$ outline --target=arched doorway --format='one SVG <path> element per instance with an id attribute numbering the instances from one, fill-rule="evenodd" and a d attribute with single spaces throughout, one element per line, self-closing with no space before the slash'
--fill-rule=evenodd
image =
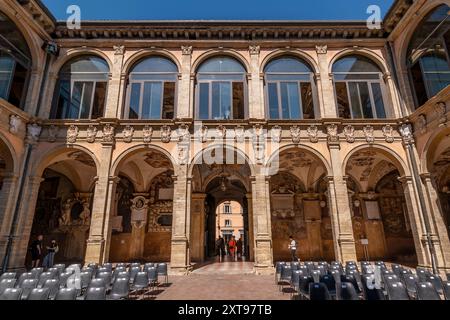
<path id="1" fill-rule="evenodd" d="M 380 149 L 367 147 L 359 150 L 351 155 L 346 164 L 346 173 L 348 177 L 349 198 L 358 260 L 381 260 L 413 265 L 417 264 L 416 249 L 412 229 L 410 209 L 407 204 L 404 187 L 401 181 L 401 167 L 390 155 Z"/>
<path id="2" fill-rule="evenodd" d="M 287 261 L 291 259 L 290 251 L 288 250 L 289 236 L 293 236 L 298 245 L 297 256 L 302 260 L 334 260 L 335 256 L 331 223 L 328 201 L 328 185 L 325 179 L 327 170 L 322 161 L 312 153 L 306 150 L 298 148 L 290 148 L 279 153 L 279 171 L 270 178 L 270 187 L 272 222 L 272 232 L 274 261 Z"/>
<path id="3" fill-rule="evenodd" d="M 216 227 L 216 238 L 221 237 L 224 239 L 225 245 L 225 251 L 223 254 L 230 256 L 229 242 L 234 239 L 237 244 L 237 259 L 243 259 L 247 256 L 246 247 L 247 240 L 245 236 L 246 234 L 246 222 L 244 218 L 244 212 L 243 207 L 238 201 L 232 201 L 226 200 L 217 205 L 216 210 L 216 219 L 215 223 Z"/>
<path id="4" fill-rule="evenodd" d="M 43 172 L 38 194 L 29 242 L 30 246 L 38 235 L 43 235 L 43 248 L 49 245 L 52 239 L 56 240 L 59 246 L 59 250 L 55 257 L 55 262 L 68 263 L 83 263 L 90 226 L 93 194 L 95 186 L 94 179 L 97 174 L 97 170 L 95 162 L 90 155 L 83 151 L 70 148 L 52 159 Z M 31 256 L 27 255 L 26 260 L 26 265 L 30 265 Z"/>
<path id="5" fill-rule="evenodd" d="M 164 154 L 156 149 L 148 148 L 141 148 L 130 152 L 121 159 L 116 168 L 117 183 L 111 213 L 111 239 L 109 251 L 109 261 L 114 262 L 134 261 L 151 262 L 170 261 L 172 229 L 173 199 L 174 190 L 173 167 L 171 160 Z"/>
<path id="6" fill-rule="evenodd" d="M 219 234 L 217 223 L 217 211 L 221 204 L 234 202 L 239 204 L 242 214 L 242 228 L 240 234 L 242 234 L 244 239 L 243 248 L 245 255 L 244 260 L 249 261 L 253 259 L 253 229 L 253 225 L 250 205 L 251 201 L 250 179 L 251 173 L 250 167 L 243 157 L 234 151 L 227 150 L 234 158 L 234 164 L 227 164 L 222 162 L 210 164 L 202 163 L 194 165 L 192 172 L 192 192 L 191 211 L 190 234 L 190 256 L 192 262 L 201 262 L 216 257 L 216 251 L 215 244 Z"/>

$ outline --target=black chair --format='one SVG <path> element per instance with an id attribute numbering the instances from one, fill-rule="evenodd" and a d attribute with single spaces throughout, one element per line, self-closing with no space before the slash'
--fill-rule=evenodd
<path id="1" fill-rule="evenodd" d="M 49 299 L 52 300 L 54 299 L 59 289 L 59 281 L 56 279 L 49 279 L 44 283 L 43 288 L 48 288 L 49 290 Z"/>
<path id="2" fill-rule="evenodd" d="M 106 282 L 105 278 L 94 278 L 96 279 L 92 279 L 88 287 L 87 291 L 91 288 L 104 288 L 106 289 L 110 284 Z"/>
<path id="3" fill-rule="evenodd" d="M 431 275 L 427 276 L 427 282 L 430 282 L 438 293 L 441 294 L 443 294 L 443 282 L 440 276 L 438 275 Z"/>
<path id="4" fill-rule="evenodd" d="M 119 278 L 117 279 L 116 279 L 112 287 L 111 292 L 108 296 L 108 299 L 115 300 L 125 299 L 128 298 L 129 292 L 129 278 Z"/>
<path id="5" fill-rule="evenodd" d="M 401 278 L 401 273 L 404 268 L 400 265 L 398 264 L 392 264 L 391 267 L 393 273 L 400 278 Z"/>
<path id="6" fill-rule="evenodd" d="M 312 276 L 312 277 L 314 281 L 314 282 L 318 283 L 320 282 L 321 272 L 320 270 L 313 270 L 310 272 L 310 276 Z"/>
<path id="7" fill-rule="evenodd" d="M 53 278 L 59 277 L 60 273 L 60 270 L 58 268 L 54 267 L 47 269 L 47 271 L 45 272 L 51 273 Z"/>
<path id="8" fill-rule="evenodd" d="M 364 299 L 370 301 L 374 301 L 385 300 L 385 297 L 382 289 L 381 288 L 381 283 L 377 289 L 377 287 L 375 281 L 375 277 L 376 276 L 368 274 L 370 275 L 364 275 L 363 274 L 361 284 L 362 282 L 363 295 Z"/>
<path id="9" fill-rule="evenodd" d="M 23 300 L 27 300 L 29 295 L 33 289 L 37 288 L 38 283 L 38 279 L 26 279 L 22 282 L 21 287 L 22 291 L 23 290 L 21 299 Z"/>
<path id="10" fill-rule="evenodd" d="M 149 280 L 150 289 L 157 286 L 158 284 L 158 276 L 157 272 L 156 267 L 149 267 L 147 271 L 147 275 Z"/>
<path id="11" fill-rule="evenodd" d="M 110 273 L 111 275 L 112 271 L 108 269 L 110 268 L 103 267 L 100 267 L 96 270 L 95 277 L 96 277 L 101 273 Z"/>
<path id="12" fill-rule="evenodd" d="M 5 279 L 7 278 L 0 280 L 0 296 L 6 289 L 10 288 L 14 288 L 15 284 L 17 280 L 13 278 L 14 279 Z"/>
<path id="13" fill-rule="evenodd" d="M 63 272 L 64 274 L 65 269 L 65 265 L 63 264 L 55 264 L 53 267 L 57 269 L 58 269 L 58 273 L 59 277 Z"/>
<path id="14" fill-rule="evenodd" d="M 282 266 L 281 272 L 279 280 L 279 290 L 282 291 L 284 285 L 290 283 L 292 272 L 291 266 L 290 264 L 286 264 Z"/>
<path id="15" fill-rule="evenodd" d="M 439 294 L 431 282 L 419 282 L 417 285 L 417 299 L 420 300 L 441 300 Z"/>
<path id="16" fill-rule="evenodd" d="M 128 265 L 127 263 L 120 263 L 116 264 L 116 269 L 118 268 L 125 269 L 129 266 Z"/>
<path id="17" fill-rule="evenodd" d="M 338 283 L 336 290 L 336 296 L 337 300 L 359 300 L 359 296 L 355 288 L 352 283 L 348 282 Z"/>
<path id="18" fill-rule="evenodd" d="M 32 289 L 32 290 L 29 295 L 28 294 L 27 300 L 37 300 L 41 301 L 44 300 L 48 300 L 50 292 L 49 288 L 34 288 L 36 289 Z"/>
<path id="19" fill-rule="evenodd" d="M 409 295 L 411 298 L 415 299 L 417 294 L 417 285 L 419 282 L 418 276 L 411 274 L 408 275 L 403 277 L 403 282 L 405 285 Z"/>
<path id="20" fill-rule="evenodd" d="M 364 275 L 373 274 L 374 272 L 374 266 L 373 266 L 370 264 L 366 265 L 363 265 L 361 266 L 362 272 Z"/>
<path id="21" fill-rule="evenodd" d="M 122 277 L 124 273 L 128 273 L 129 272 L 125 269 L 127 268 L 121 267 L 116 267 L 113 273 L 112 274 L 112 284 L 115 280 L 115 279 L 119 278 L 119 274 L 122 273 Z"/>
<path id="22" fill-rule="evenodd" d="M 135 293 L 136 294 L 142 291 L 144 296 L 147 288 L 148 288 L 149 284 L 148 273 L 146 272 L 138 272 L 135 276 L 131 289 L 131 293 Z"/>
<path id="23" fill-rule="evenodd" d="M 104 279 L 105 284 L 105 288 L 107 286 L 109 287 L 113 281 L 112 277 L 110 272 L 103 272 L 99 274 L 98 274 L 96 278 L 97 279 Z M 92 279 L 91 283 L 93 281 Z"/>
<path id="24" fill-rule="evenodd" d="M 299 297 L 302 299 L 309 299 L 309 287 L 311 283 L 314 283 L 314 281 L 312 277 L 310 276 L 304 275 L 299 277 L 299 285 L 298 289 Z"/>
<path id="25" fill-rule="evenodd" d="M 34 277 L 32 273 L 31 272 L 29 273 L 24 273 L 20 275 L 18 280 L 15 287 L 20 288 L 23 282 L 27 279 L 33 279 Z"/>
<path id="26" fill-rule="evenodd" d="M 106 291 L 105 287 L 89 287 L 87 291 L 86 290 L 86 295 L 84 296 L 84 300 L 106 300 Z"/>
<path id="27" fill-rule="evenodd" d="M 104 268 L 105 268 L 110 272 L 112 272 L 112 263 L 105 263 L 101 266 Z"/>
<path id="28" fill-rule="evenodd" d="M 59 277 L 60 288 L 64 288 L 66 286 L 68 279 L 71 277 L 72 273 L 70 272 L 66 272 L 62 273 Z"/>
<path id="29" fill-rule="evenodd" d="M 450 281 L 448 281 L 443 283 L 443 291 L 445 299 L 446 300 L 450 300 Z"/>
<path id="30" fill-rule="evenodd" d="M 34 268 L 29 272 L 33 274 L 33 278 L 38 279 L 39 279 L 40 275 L 44 272 L 44 268 L 40 267 L 38 268 Z"/>
<path id="31" fill-rule="evenodd" d="M 320 278 L 320 283 L 324 283 L 326 286 L 331 296 L 335 296 L 336 294 L 336 284 L 335 277 L 331 275 L 322 275 Z"/>
<path id="32" fill-rule="evenodd" d="M 328 272 L 327 267 L 324 265 L 318 265 L 316 268 L 317 271 L 319 271 L 321 276 L 324 275 L 326 275 Z"/>
<path id="33" fill-rule="evenodd" d="M 61 288 L 57 293 L 55 299 L 56 300 L 76 300 L 77 296 L 77 290 L 74 288 Z"/>
<path id="34" fill-rule="evenodd" d="M 123 271 L 119 272 L 113 280 L 113 284 L 117 279 L 121 279 L 125 278 L 129 280 L 127 281 L 130 281 L 130 272 L 128 271 Z"/>
<path id="35" fill-rule="evenodd" d="M 389 300 L 409 300 L 409 296 L 405 286 L 401 282 L 398 282 L 394 283 L 387 283 L 386 289 Z"/>
<path id="36" fill-rule="evenodd" d="M 7 273 L 3 273 L 0 277 L 0 281 L 4 280 L 5 279 L 16 279 L 17 273 L 15 272 L 5 272 Z"/>
<path id="37" fill-rule="evenodd" d="M 140 272 L 141 270 L 140 271 L 141 267 L 141 264 L 137 262 L 132 263 L 130 265 L 130 269 L 133 268 L 139 268 Z"/>
<path id="38" fill-rule="evenodd" d="M 40 288 L 42 288 L 44 284 L 47 280 L 55 278 L 54 277 L 52 272 L 45 272 L 41 274 L 39 278 L 38 285 L 37 287 Z"/>
<path id="39" fill-rule="evenodd" d="M 130 268 L 130 272 L 129 273 L 130 277 L 129 279 L 131 285 L 134 281 L 136 274 L 140 272 L 141 270 L 140 266 L 131 266 Z"/>
<path id="40" fill-rule="evenodd" d="M 416 269 L 416 273 L 418 277 L 420 282 L 427 282 L 427 280 L 428 276 L 432 276 L 431 272 L 428 270 L 421 267 L 417 267 Z"/>
<path id="41" fill-rule="evenodd" d="M 0 296 L 0 300 L 10 300 L 8 301 L 16 300 L 20 300 L 22 295 L 23 289 L 19 288 L 7 288 Z"/>
<path id="42" fill-rule="evenodd" d="M 390 283 L 394 283 L 401 282 L 401 281 L 396 275 L 392 275 L 391 274 L 383 276 L 383 282 L 385 289 L 389 284 Z"/>
<path id="43" fill-rule="evenodd" d="M 88 288 L 90 283 L 92 279 L 92 275 L 91 272 L 81 272 L 80 275 L 80 283 L 81 289 L 83 292 Z M 109 275 L 111 274 L 109 273 L 108 273 Z"/>
<path id="44" fill-rule="evenodd" d="M 278 261 L 280 262 L 276 262 L 275 269 L 275 284 L 278 284 L 280 275 L 281 274 L 282 266 L 286 264 L 286 262 L 282 262 Z M 144 271 L 146 271 L 145 269 L 145 265 L 144 267 Z M 148 271 L 148 268 L 147 269 Z"/>
<path id="45" fill-rule="evenodd" d="M 309 299 L 312 301 L 318 301 L 331 300 L 331 297 L 325 284 L 321 283 L 310 283 L 309 286 Z"/>
<path id="46" fill-rule="evenodd" d="M 350 274 L 347 275 L 341 275 L 340 280 L 341 283 L 347 282 L 352 283 L 353 286 L 358 294 L 362 293 L 359 287 L 358 283 L 354 275 Z"/>
<path id="47" fill-rule="evenodd" d="M 290 284 L 292 288 L 296 291 L 298 290 L 300 276 L 303 276 L 303 272 L 300 270 L 292 270 L 292 276 L 291 274 Z"/>
<path id="48" fill-rule="evenodd" d="M 162 276 L 165 278 L 165 282 L 167 285 L 168 281 L 168 268 L 166 263 L 160 263 L 157 265 L 157 269 L 158 277 L 161 276 Z"/>
<path id="49" fill-rule="evenodd" d="M 300 262 L 296 261 L 292 261 L 291 263 L 290 261 L 291 269 L 294 270 L 298 270 L 300 266 Z"/>
<path id="50" fill-rule="evenodd" d="M 155 267 L 155 264 L 153 263 L 145 263 L 143 269 L 144 272 L 147 272 L 149 268 L 154 267 Z"/>

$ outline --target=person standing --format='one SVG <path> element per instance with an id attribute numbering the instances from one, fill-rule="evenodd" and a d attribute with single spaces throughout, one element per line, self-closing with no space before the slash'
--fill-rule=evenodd
<path id="1" fill-rule="evenodd" d="M 59 251 L 59 248 L 55 239 L 52 239 L 51 244 L 51 245 L 46 247 L 47 251 L 47 255 L 45 257 L 43 261 L 43 266 L 47 268 L 49 268 L 53 267 L 54 263 L 54 258 L 55 254 Z"/>
<path id="2" fill-rule="evenodd" d="M 233 261 L 234 259 L 235 261 L 236 244 L 235 236 L 232 236 L 232 237 L 228 244 L 229 245 L 229 249 L 230 255 Z"/>
<path id="3" fill-rule="evenodd" d="M 237 251 L 237 257 L 238 259 L 242 258 L 243 245 L 242 240 L 243 239 L 239 238 L 236 243 Z"/>
<path id="4" fill-rule="evenodd" d="M 42 254 L 42 245 L 43 235 L 38 235 L 37 239 L 36 240 L 32 242 L 31 247 L 32 264 L 32 268 L 40 267 L 39 266 Z"/>
<path id="5" fill-rule="evenodd" d="M 224 242 L 223 238 L 219 235 L 218 239 L 216 241 L 216 256 L 219 256 L 219 260 L 223 257 L 224 253 Z"/>
<path id="6" fill-rule="evenodd" d="M 298 261 L 298 259 L 296 255 L 297 245 L 297 244 L 293 236 L 290 236 L 289 239 L 289 246 L 288 246 L 290 250 L 291 254 L 292 261 Z"/>

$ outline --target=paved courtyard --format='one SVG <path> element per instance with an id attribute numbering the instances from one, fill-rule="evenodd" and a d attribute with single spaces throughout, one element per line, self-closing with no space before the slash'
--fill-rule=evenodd
<path id="1" fill-rule="evenodd" d="M 169 280 L 170 285 L 164 288 L 157 296 L 156 300 L 257 300 L 289 300 L 291 295 L 280 293 L 274 282 L 274 276 L 261 276 L 252 274 L 252 263 L 240 262 L 225 262 L 205 265 L 195 270 L 188 276 L 170 276 Z"/>

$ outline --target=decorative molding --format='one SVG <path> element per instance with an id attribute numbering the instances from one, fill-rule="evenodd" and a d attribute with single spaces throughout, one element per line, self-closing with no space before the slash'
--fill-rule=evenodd
<path id="1" fill-rule="evenodd" d="M 338 127 L 336 124 L 331 124 L 327 126 L 327 132 L 328 142 L 333 143 L 339 142 Z"/>
<path id="2" fill-rule="evenodd" d="M 385 138 L 386 142 L 391 143 L 395 142 L 394 141 L 393 131 L 394 131 L 392 126 L 391 125 L 387 125 L 382 128 L 382 131 Z"/>
<path id="3" fill-rule="evenodd" d="M 54 142 L 57 140 L 57 136 L 59 131 L 59 127 L 54 125 L 50 125 L 52 126 L 48 127 L 48 141 L 53 143 Z"/>
<path id="4" fill-rule="evenodd" d="M 259 55 L 260 53 L 260 46 L 258 45 L 253 45 L 249 46 L 249 51 L 250 55 Z"/>
<path id="5" fill-rule="evenodd" d="M 364 134 L 367 142 L 371 144 L 374 143 L 374 128 L 370 125 L 366 125 L 363 129 Z"/>
<path id="6" fill-rule="evenodd" d="M 143 139 L 144 143 L 150 143 L 152 139 L 153 133 L 153 128 L 150 126 L 146 125 L 143 129 Z"/>
<path id="7" fill-rule="evenodd" d="M 193 50 L 193 47 L 191 46 L 181 46 L 181 50 L 183 55 L 191 55 Z"/>
<path id="8" fill-rule="evenodd" d="M 114 54 L 117 55 L 123 55 L 125 51 L 125 46 L 123 45 L 115 45 L 113 46 L 114 52 Z"/>
<path id="9" fill-rule="evenodd" d="M 102 142 L 106 144 L 110 144 L 114 143 L 115 139 L 114 134 L 115 134 L 115 130 L 114 127 L 109 124 L 106 124 L 103 128 Z"/>
<path id="10" fill-rule="evenodd" d="M 316 50 L 317 54 L 326 54 L 328 49 L 328 46 L 326 45 L 316 45 Z"/>
<path id="11" fill-rule="evenodd" d="M 355 140 L 355 130 L 353 126 L 351 125 L 347 125 L 344 129 L 344 134 L 347 142 L 349 143 L 353 143 Z"/>
<path id="12" fill-rule="evenodd" d="M 162 126 L 160 131 L 161 133 L 161 141 L 164 143 L 169 143 L 171 140 L 171 134 L 172 132 L 170 126 L 166 125 Z"/>
<path id="13" fill-rule="evenodd" d="M 79 128 L 74 125 L 70 125 L 70 126 L 67 131 L 67 135 L 66 139 L 67 143 L 71 144 L 76 143 L 77 138 L 79 133 Z"/>
<path id="14" fill-rule="evenodd" d="M 290 129 L 290 131 L 293 143 L 299 144 L 301 137 L 301 132 L 300 127 L 296 126 L 292 126 Z"/>
<path id="15" fill-rule="evenodd" d="M 134 133 L 134 128 L 132 126 L 128 125 L 123 129 L 123 138 L 124 142 L 129 143 L 131 143 L 133 139 Z"/>
<path id="16" fill-rule="evenodd" d="M 96 138 L 97 132 L 97 128 L 95 127 L 91 124 L 87 129 L 87 137 L 86 139 L 88 143 L 94 143 Z"/>
<path id="17" fill-rule="evenodd" d="M 311 143 L 317 143 L 318 141 L 318 129 L 316 125 L 311 125 L 307 130 L 307 134 Z"/>

